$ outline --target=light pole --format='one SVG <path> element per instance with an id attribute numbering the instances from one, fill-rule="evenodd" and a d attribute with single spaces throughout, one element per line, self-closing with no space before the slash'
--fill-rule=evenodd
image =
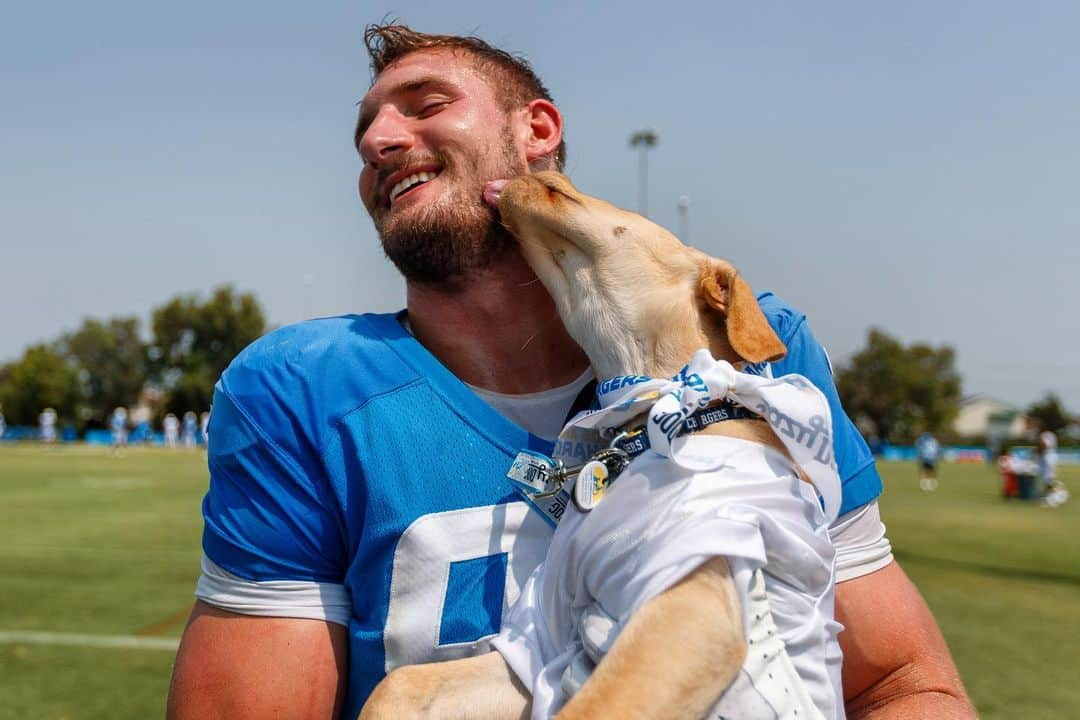
<path id="1" fill-rule="evenodd" d="M 686 195 L 681 195 L 677 204 L 677 208 L 679 220 L 679 237 L 685 245 L 690 245 L 689 228 L 689 218 L 688 216 L 690 204 L 690 198 Z"/>
<path id="2" fill-rule="evenodd" d="M 647 188 L 648 174 L 647 152 L 658 143 L 658 136 L 653 129 L 643 129 L 633 133 L 630 138 L 630 145 L 640 149 L 639 204 L 639 212 L 644 216 L 648 217 L 647 200 L 648 192 Z"/>

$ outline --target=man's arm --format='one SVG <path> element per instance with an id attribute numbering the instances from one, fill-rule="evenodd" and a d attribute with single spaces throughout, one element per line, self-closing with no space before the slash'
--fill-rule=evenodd
<path id="1" fill-rule="evenodd" d="M 228 612 L 200 601 L 195 605 L 182 639 L 173 672 L 167 707 L 167 720 L 252 720 L 266 718 L 329 720 L 336 718 L 344 702 L 346 677 L 347 631 L 343 625 L 311 619 L 255 617 Z"/>
<path id="2" fill-rule="evenodd" d="M 848 720 L 885 720 L 906 718 L 967 719 L 976 717 L 945 642 L 925 601 L 895 560 L 876 572 L 836 584 L 836 617 L 846 628 L 838 637 L 844 656 L 842 674 Z"/>
<path id="3" fill-rule="evenodd" d="M 843 654 L 842 677 L 847 714 L 850 720 L 904 718 L 974 718 L 974 713 L 943 638 L 921 595 L 895 561 L 888 562 L 890 549 L 875 507 L 869 515 L 854 521 L 861 527 L 832 528 L 837 550 L 836 618 L 847 628 L 838 638 Z M 788 347 L 788 356 L 772 367 L 775 375 L 797 372 L 807 377 L 824 393 L 832 408 L 835 456 L 844 487 L 843 513 L 851 520 L 880 495 L 882 487 L 867 446 L 840 404 L 827 354 L 805 323 L 805 317 L 777 298 L 766 293 L 758 298 L 770 322 Z M 843 515 L 837 523 L 845 526 Z"/>

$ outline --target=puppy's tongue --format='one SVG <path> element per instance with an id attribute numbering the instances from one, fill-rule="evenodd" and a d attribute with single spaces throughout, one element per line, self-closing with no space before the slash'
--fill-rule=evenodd
<path id="1" fill-rule="evenodd" d="M 485 186 L 483 193 L 483 199 L 490 205 L 497 207 L 501 192 L 510 181 L 509 179 L 501 179 L 488 182 Z"/>

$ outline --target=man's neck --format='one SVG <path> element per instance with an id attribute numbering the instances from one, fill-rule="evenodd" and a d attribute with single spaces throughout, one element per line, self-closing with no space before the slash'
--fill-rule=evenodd
<path id="1" fill-rule="evenodd" d="M 497 392 L 515 394 L 536 392 L 571 383 L 587 368 L 589 359 L 567 333 L 548 292 L 516 250 L 511 250 L 489 267 L 475 272 L 460 287 L 450 288 L 407 283 L 407 305 L 411 327 L 416 338 L 463 382 Z"/>

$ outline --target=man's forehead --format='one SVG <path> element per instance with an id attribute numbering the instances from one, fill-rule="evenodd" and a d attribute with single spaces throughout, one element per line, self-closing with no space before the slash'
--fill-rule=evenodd
<path id="1" fill-rule="evenodd" d="M 440 84 L 454 86 L 459 86 L 473 79 L 483 79 L 478 72 L 474 58 L 468 53 L 446 49 L 432 49 L 415 51 L 389 64 L 378 76 L 366 94 L 361 104 L 366 106 L 372 103 L 383 102 L 394 95 L 421 90 L 424 86 Z"/>

